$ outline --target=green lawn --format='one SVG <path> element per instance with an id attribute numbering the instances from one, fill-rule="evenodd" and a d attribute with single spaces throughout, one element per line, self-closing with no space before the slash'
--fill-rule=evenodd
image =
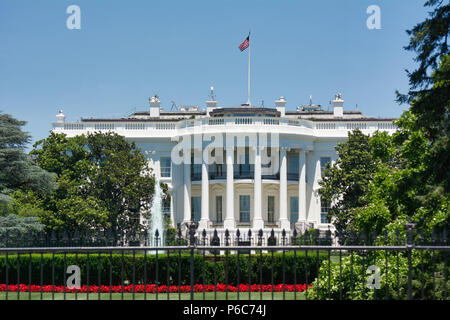
<path id="1" fill-rule="evenodd" d="M 67 300 L 99 300 L 99 295 L 96 293 L 90 293 L 89 295 L 84 293 L 78 293 L 76 297 L 74 293 L 66 293 L 65 298 Z M 145 298 L 144 293 L 136 293 L 134 299 L 137 300 L 156 300 L 157 297 L 160 300 L 168 300 L 168 294 L 147 294 Z M 262 300 L 272 300 L 272 292 L 262 292 Z M 21 292 L 19 296 L 19 300 L 30 300 L 29 293 L 27 292 Z M 18 296 L 17 292 L 8 292 L 8 300 L 18 300 Z M 37 292 L 31 292 L 31 300 L 41 300 L 41 293 Z M 214 292 L 205 292 L 205 300 L 215 300 Z M 285 292 L 285 300 L 295 300 L 294 292 Z M 228 292 L 228 300 L 238 300 L 237 293 L 235 292 Z M 283 300 L 283 293 L 275 292 L 273 294 L 273 300 Z M 253 300 L 260 300 L 260 292 L 252 292 L 250 299 Z M 216 295 L 217 300 L 226 300 L 226 293 L 218 292 Z M 42 293 L 42 300 L 52 300 L 52 293 Z M 64 300 L 64 293 L 54 293 L 54 300 Z M 100 300 L 110 300 L 110 293 L 100 293 Z M 123 293 L 123 300 L 133 300 L 133 293 Z M 249 300 L 249 294 L 240 292 L 239 295 L 239 300 Z M 122 293 L 113 293 L 111 298 L 114 300 L 122 300 Z M 178 300 L 180 298 L 178 293 L 170 293 L 169 300 Z M 181 293 L 181 300 L 190 300 L 190 293 Z M 203 300 L 203 293 L 194 293 L 194 300 Z M 305 300 L 305 294 L 297 292 L 296 299 L 299 300 Z M 6 300 L 6 292 L 0 292 L 0 300 Z"/>

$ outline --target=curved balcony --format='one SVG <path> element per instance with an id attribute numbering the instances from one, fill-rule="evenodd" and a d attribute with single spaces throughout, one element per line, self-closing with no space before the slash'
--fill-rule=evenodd
<path id="1" fill-rule="evenodd" d="M 233 173 L 233 177 L 235 180 L 244 179 L 254 179 L 254 171 L 253 166 L 248 170 L 240 170 L 236 167 Z M 226 170 L 218 172 L 214 170 L 208 172 L 209 180 L 226 180 Z M 260 177 L 264 180 L 280 180 L 280 174 L 278 171 L 276 174 L 268 175 L 263 175 Z M 191 181 L 201 181 L 202 177 L 202 173 L 197 171 L 191 173 Z M 287 181 L 299 181 L 299 173 L 287 173 Z"/>

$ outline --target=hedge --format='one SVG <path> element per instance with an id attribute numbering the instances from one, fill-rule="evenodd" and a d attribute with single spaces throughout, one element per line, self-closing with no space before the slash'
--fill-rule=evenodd
<path id="1" fill-rule="evenodd" d="M 12 254 L 0 256 L 0 283 L 22 283 L 41 284 L 41 273 L 42 275 L 42 284 L 49 284 L 62 285 L 70 274 L 64 274 L 68 266 L 75 265 L 81 267 L 81 284 L 114 285 L 122 284 L 122 279 L 126 285 L 133 283 L 139 284 L 156 282 L 156 270 L 158 274 L 158 283 L 168 284 L 167 279 L 169 275 L 169 285 L 185 285 L 190 283 L 190 255 L 185 253 L 171 252 L 168 258 L 167 253 L 158 255 L 158 263 L 155 255 L 139 253 L 132 254 L 112 253 L 89 253 L 89 259 L 87 253 L 53 254 Z M 239 283 L 249 283 L 249 270 L 248 266 L 250 258 L 250 283 L 272 284 L 272 269 L 274 284 L 283 283 L 283 253 L 268 253 L 247 255 L 249 254 L 239 254 Z M 237 255 L 233 254 L 217 256 L 194 254 L 194 282 L 210 284 L 227 282 L 231 285 L 237 285 Z M 296 279 L 298 284 L 311 283 L 317 275 L 317 263 L 327 259 L 327 253 L 320 253 L 318 258 L 316 252 L 309 253 L 307 258 L 303 252 L 296 252 Z M 286 252 L 284 256 L 285 266 L 285 274 L 284 283 L 294 284 L 294 252 Z M 228 271 L 228 280 L 225 275 L 225 267 Z M 262 278 L 260 280 L 260 263 Z M 8 271 L 8 279 L 6 279 L 6 271 Z M 121 272 L 123 268 L 123 279 Z M 6 270 L 6 260 L 8 265 Z"/>

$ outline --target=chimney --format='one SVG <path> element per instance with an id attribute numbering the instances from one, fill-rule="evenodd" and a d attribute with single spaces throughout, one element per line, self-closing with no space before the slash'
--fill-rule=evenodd
<path id="1" fill-rule="evenodd" d="M 155 94 L 155 96 L 149 99 L 150 107 L 150 117 L 160 117 L 160 101 L 158 95 Z"/>
<path id="2" fill-rule="evenodd" d="M 279 116 L 284 117 L 285 115 L 286 105 L 286 101 L 284 97 L 282 95 L 279 100 L 275 100 L 275 102 L 276 110 L 280 112 L 282 114 Z"/>
<path id="3" fill-rule="evenodd" d="M 342 99 L 342 95 L 343 94 L 339 93 L 335 95 L 335 99 L 333 101 L 332 99 L 333 109 L 333 113 L 334 117 L 341 118 L 343 117 L 343 106 L 344 100 Z"/>
<path id="4" fill-rule="evenodd" d="M 66 116 L 64 115 L 62 110 L 59 110 L 59 114 L 57 116 L 56 114 L 57 122 L 60 123 L 64 123 L 66 118 Z"/>
<path id="5" fill-rule="evenodd" d="M 212 85 L 210 88 L 210 99 L 206 101 L 206 114 L 209 118 L 210 114 L 210 112 L 217 108 L 218 108 L 218 101 L 215 100 L 214 89 L 214 88 Z"/>

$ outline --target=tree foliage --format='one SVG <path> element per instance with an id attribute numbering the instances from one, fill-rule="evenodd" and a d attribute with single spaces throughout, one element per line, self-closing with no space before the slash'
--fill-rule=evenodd
<path id="1" fill-rule="evenodd" d="M 330 212 L 340 236 L 351 230 L 368 233 L 374 232 L 387 234 L 389 238 L 398 233 L 405 233 L 404 224 L 410 220 L 416 224 L 416 230 L 426 238 L 432 234 L 432 230 L 439 232 L 450 226 L 450 147 L 449 124 L 450 88 L 450 60 L 447 41 L 450 24 L 450 2 L 430 0 L 425 2 L 425 7 L 434 7 L 429 18 L 409 30 L 410 42 L 404 49 L 417 53 L 418 69 L 408 73 L 410 88 L 408 94 L 397 93 L 399 103 L 410 103 L 410 107 L 396 122 L 398 129 L 392 136 L 376 132 L 372 137 L 364 136 L 358 131 L 350 133 L 347 141 L 336 148 L 340 158 L 324 175 L 320 196 L 333 201 Z M 312 297 L 337 298 L 343 293 L 343 298 L 349 298 L 349 292 L 353 291 L 353 298 L 366 299 L 376 298 L 375 291 L 364 287 L 366 272 L 362 255 L 356 255 L 353 264 L 345 257 L 343 266 L 324 262 L 319 271 L 319 277 L 310 291 Z M 412 261 L 413 283 L 413 297 L 419 298 L 423 292 L 425 297 L 442 299 L 448 285 L 442 275 L 449 272 L 445 268 L 446 253 L 439 253 L 432 257 L 426 251 L 419 259 L 417 251 L 413 251 Z M 401 253 L 397 259 L 398 268 L 393 263 L 391 253 L 379 257 L 375 260 L 386 259 L 387 267 L 381 265 L 381 287 L 378 291 L 389 299 L 405 297 L 407 287 L 405 273 L 408 269 L 405 255 Z M 394 275 L 398 272 L 399 280 L 383 277 L 385 273 Z M 349 277 L 349 270 L 354 283 L 362 283 L 353 287 Z M 328 280 L 331 285 L 328 290 Z"/>
<path id="2" fill-rule="evenodd" d="M 406 49 L 417 53 L 416 61 L 420 63 L 416 71 L 408 73 L 411 89 L 406 96 L 398 94 L 398 101 L 411 103 L 410 108 L 396 122 L 398 129 L 391 137 L 386 134 L 378 133 L 371 137 L 365 136 L 357 130 L 349 135 L 348 141 L 337 146 L 338 159 L 335 165 L 326 172 L 322 182 L 320 193 L 323 198 L 333 201 L 330 213 L 338 231 L 344 234 L 352 230 L 370 232 L 374 231 L 381 232 L 386 229 L 391 232 L 411 218 L 423 232 L 430 233 L 433 227 L 442 228 L 449 225 L 450 147 L 449 125 L 450 79 L 450 58 L 448 53 L 447 38 L 449 27 L 449 5 L 444 5 L 442 1 L 429 0 L 424 5 L 435 7 L 429 18 L 418 24 L 407 33 L 411 35 L 410 42 Z"/>
<path id="3" fill-rule="evenodd" d="M 18 120 L 9 115 L 0 112 L 0 204 L 5 212 L 5 204 L 11 202 L 10 194 L 16 190 L 21 189 L 30 189 L 42 195 L 50 192 L 55 187 L 53 175 L 47 172 L 34 164 L 27 156 L 25 152 L 25 147 L 30 141 L 30 136 L 26 133 L 22 131 L 21 127 L 25 125 L 25 121 Z"/>
<path id="4" fill-rule="evenodd" d="M 58 178 L 58 187 L 51 196 L 46 198 L 43 205 L 47 213 L 40 218 L 49 228 L 70 230 L 76 229 L 92 229 L 101 230 L 110 229 L 116 236 L 119 232 L 136 231 L 141 231 L 140 212 L 148 210 L 152 198 L 154 187 L 154 179 L 149 168 L 145 157 L 134 143 L 130 143 L 121 136 L 111 133 L 97 133 L 69 138 L 63 134 L 57 134 L 52 132 L 49 137 L 34 144 L 34 148 L 30 153 L 41 167 L 56 174 Z"/>
<path id="5" fill-rule="evenodd" d="M 321 187 L 320 192 L 321 197 L 333 203 L 329 212 L 329 218 L 331 218 L 337 230 L 340 235 L 347 235 L 354 231 L 358 231 L 356 220 L 358 214 L 357 209 L 367 207 L 371 201 L 365 196 L 369 193 L 370 183 L 374 178 L 380 164 L 390 161 L 392 156 L 392 148 L 389 137 L 385 134 L 381 133 L 377 133 L 373 139 L 365 135 L 359 129 L 349 132 L 348 139 L 345 143 L 337 145 L 336 150 L 338 157 L 337 161 L 332 167 L 328 166 L 320 183 Z"/>

